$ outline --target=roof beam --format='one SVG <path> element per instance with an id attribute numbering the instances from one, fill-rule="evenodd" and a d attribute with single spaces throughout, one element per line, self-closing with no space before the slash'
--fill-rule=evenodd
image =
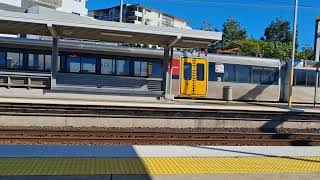
<path id="1" fill-rule="evenodd" d="M 181 41 L 181 36 L 177 36 L 174 40 L 169 43 L 168 48 L 170 48 L 174 46 L 180 39 Z"/>
<path id="2" fill-rule="evenodd" d="M 55 38 L 59 39 L 59 36 L 57 32 L 53 26 L 52 24 L 47 24 L 47 27 L 52 37 Z"/>

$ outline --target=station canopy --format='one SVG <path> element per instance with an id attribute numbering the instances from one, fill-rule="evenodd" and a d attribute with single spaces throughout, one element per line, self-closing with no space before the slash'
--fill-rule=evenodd
<path id="1" fill-rule="evenodd" d="M 190 48 L 205 47 L 218 40 L 222 40 L 222 34 L 218 32 L 214 32 L 188 29 L 182 29 L 166 27 L 158 27 L 143 25 L 96 20 L 90 17 L 83 17 L 75 15 L 71 15 L 67 14 L 63 16 L 56 16 L 48 14 L 41 14 L 21 13 L 4 11 L 0 11 L 0 33 L 5 34 L 26 34 L 48 36 L 52 36 L 65 39 L 77 39 L 119 43 L 144 44 L 158 45 L 163 46 L 167 43 L 170 47 L 183 48 Z"/>

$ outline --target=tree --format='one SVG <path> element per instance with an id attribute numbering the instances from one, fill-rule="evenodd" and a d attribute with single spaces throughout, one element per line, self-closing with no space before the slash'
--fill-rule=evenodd
<path id="1" fill-rule="evenodd" d="M 203 21 L 201 24 L 200 30 L 207 31 L 216 31 L 217 33 L 218 29 L 214 28 L 212 24 L 206 21 Z"/>
<path id="2" fill-rule="evenodd" d="M 314 60 L 315 58 L 314 50 L 313 48 L 309 46 L 304 46 L 306 47 L 303 47 L 301 52 L 298 52 L 297 57 L 298 59 L 305 60 Z"/>
<path id="3" fill-rule="evenodd" d="M 226 40 L 234 41 L 237 40 L 242 40 L 247 38 L 247 31 L 243 28 L 241 26 L 239 22 L 232 18 L 228 18 L 226 22 L 223 25 L 223 39 Z"/>
<path id="4" fill-rule="evenodd" d="M 290 22 L 286 20 L 280 19 L 282 18 L 277 18 L 277 19 L 271 22 L 271 23 L 265 30 L 264 37 L 265 35 L 265 40 L 271 42 L 281 42 L 285 43 L 292 42 L 292 33 L 290 30 Z"/>

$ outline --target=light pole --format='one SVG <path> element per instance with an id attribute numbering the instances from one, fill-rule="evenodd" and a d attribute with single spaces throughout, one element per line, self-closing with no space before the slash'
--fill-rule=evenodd
<path id="1" fill-rule="evenodd" d="M 292 45 L 291 60 L 290 76 L 289 85 L 289 94 L 288 107 L 292 108 L 292 102 L 293 88 L 293 84 L 294 68 L 295 56 L 296 42 L 297 30 L 297 26 L 298 8 L 298 0 L 295 0 L 294 13 L 293 33 Z"/>
<path id="2" fill-rule="evenodd" d="M 123 20 L 123 0 L 120 0 L 120 14 L 119 12 L 120 17 L 119 22 L 121 22 L 122 24 Z"/>

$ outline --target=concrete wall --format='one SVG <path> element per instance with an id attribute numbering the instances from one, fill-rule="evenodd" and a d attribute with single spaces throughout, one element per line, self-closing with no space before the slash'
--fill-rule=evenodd
<path id="1" fill-rule="evenodd" d="M 57 9 L 57 10 L 69 13 L 77 13 L 81 15 L 82 16 L 86 16 L 88 13 L 88 9 L 86 7 L 86 0 L 81 0 L 81 2 L 80 2 L 73 0 L 63 0 L 62 5 L 62 7 L 58 8 Z"/>
<path id="2" fill-rule="evenodd" d="M 21 0 L 0 0 L 0 4 L 1 3 L 7 4 L 19 7 L 21 7 Z"/>

